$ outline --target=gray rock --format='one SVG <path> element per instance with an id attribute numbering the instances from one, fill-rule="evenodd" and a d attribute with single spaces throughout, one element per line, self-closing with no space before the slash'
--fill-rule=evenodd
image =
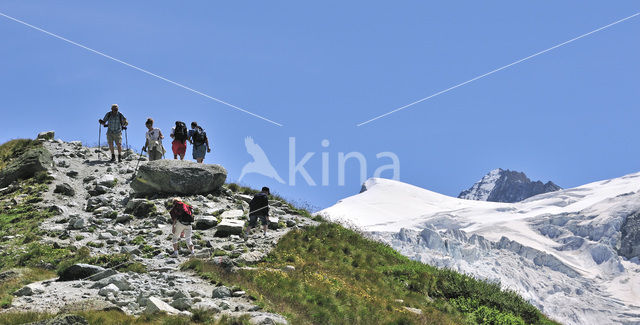
<path id="1" fill-rule="evenodd" d="M 127 291 L 133 289 L 130 283 L 127 279 L 127 275 L 119 273 L 114 275 L 107 277 L 96 282 L 90 288 L 102 288 L 110 284 L 114 284 L 119 290 L 123 291 Z"/>
<path id="2" fill-rule="evenodd" d="M 193 305 L 193 309 L 199 309 L 209 311 L 214 314 L 221 312 L 221 308 L 216 304 L 210 301 L 203 301 L 196 303 Z"/>
<path id="3" fill-rule="evenodd" d="M 62 183 L 64 184 L 60 184 L 56 185 L 55 190 L 54 188 L 54 193 L 59 193 L 63 195 L 70 196 L 75 196 L 75 190 L 67 183 Z"/>
<path id="4" fill-rule="evenodd" d="M 221 287 L 217 287 L 213 290 L 212 297 L 215 298 L 224 298 L 231 297 L 231 292 L 229 288 L 225 286 L 219 286 Z"/>
<path id="5" fill-rule="evenodd" d="M 459 194 L 458 198 L 496 202 L 507 202 L 511 203 L 521 201 L 536 195 L 560 190 L 562 188 L 551 182 L 543 183 L 540 181 L 532 182 L 524 173 L 509 170 L 497 169 L 487 174 L 483 179 L 476 183 L 469 189 L 464 191 Z M 492 188 L 488 191 L 486 188 Z"/>
<path id="6" fill-rule="evenodd" d="M 249 324 L 254 325 L 269 325 L 284 324 L 288 324 L 288 322 L 282 317 L 277 315 L 271 314 L 264 314 L 262 315 L 258 315 L 253 317 L 249 320 Z"/>
<path id="7" fill-rule="evenodd" d="M 71 218 L 69 222 L 68 228 L 71 229 L 82 229 L 86 227 L 86 220 L 82 218 Z"/>
<path id="8" fill-rule="evenodd" d="M 37 139 L 40 140 L 53 140 L 55 136 L 55 131 L 51 130 L 53 131 L 48 131 L 42 132 L 37 135 Z"/>
<path id="9" fill-rule="evenodd" d="M 629 215 L 626 219 L 621 228 L 621 240 L 620 247 L 618 253 L 622 256 L 626 257 L 627 259 L 640 258 L 640 212 L 636 212 L 636 213 Z"/>
<path id="10" fill-rule="evenodd" d="M 118 287 L 115 285 L 111 283 L 104 287 L 99 290 L 98 294 L 101 296 L 107 296 L 110 294 L 114 294 L 120 291 Z"/>
<path id="11" fill-rule="evenodd" d="M 59 281 L 67 281 L 78 280 L 83 279 L 95 274 L 105 271 L 105 269 L 101 267 L 88 264 L 76 264 L 67 268 L 62 272 L 60 276 Z"/>
<path id="12" fill-rule="evenodd" d="M 216 217 L 210 216 L 202 216 L 204 217 L 200 217 L 196 220 L 195 221 L 194 225 L 194 229 L 199 230 L 206 230 L 215 227 L 218 223 L 218 221 Z"/>
<path id="13" fill-rule="evenodd" d="M 145 313 L 152 314 L 164 312 L 175 315 L 180 313 L 180 311 L 166 303 L 159 298 L 155 297 L 150 297 L 146 299 L 146 306 Z"/>
<path id="14" fill-rule="evenodd" d="M 269 220 L 268 224 L 268 228 L 274 230 L 276 230 L 280 228 L 279 222 L 280 220 L 278 217 L 270 216 L 268 220 Z"/>
<path id="15" fill-rule="evenodd" d="M 76 315 L 59 315 L 52 319 L 35 322 L 26 325 L 88 325 L 87 321 L 84 317 Z"/>
<path id="16" fill-rule="evenodd" d="M 66 173 L 66 175 L 72 178 L 73 178 L 77 177 L 79 173 L 77 171 L 71 170 Z"/>
<path id="17" fill-rule="evenodd" d="M 130 185 L 133 190 L 139 194 L 150 194 L 165 193 L 186 194 L 190 195 L 207 193 L 219 190 L 226 180 L 227 172 L 221 165 L 200 164 L 186 161 L 161 159 L 140 166 L 134 180 Z"/>
<path id="18" fill-rule="evenodd" d="M 93 275 L 88 278 L 87 279 L 87 280 L 94 281 L 98 281 L 104 279 L 113 275 L 117 274 L 118 272 L 112 269 L 106 269 L 106 270 L 99 273 Z"/>
<path id="19" fill-rule="evenodd" d="M 127 204 L 124 213 L 130 213 L 139 218 L 145 218 L 155 214 L 156 210 L 155 204 L 149 200 L 143 199 L 131 199 Z"/>
<path id="20" fill-rule="evenodd" d="M 108 193 L 111 190 L 107 187 L 102 185 L 97 185 L 92 189 L 87 192 L 92 196 L 97 196 Z"/>
<path id="21" fill-rule="evenodd" d="M 108 175 L 104 175 L 101 177 L 96 181 L 98 185 L 104 186 L 108 188 L 113 188 L 116 184 L 117 183 L 115 178 L 113 175 L 107 174 Z"/>
<path id="22" fill-rule="evenodd" d="M 127 214 L 122 214 L 124 215 L 118 215 L 115 220 L 116 223 L 123 223 L 123 224 L 128 222 L 133 218 L 131 215 Z"/>
<path id="23" fill-rule="evenodd" d="M 192 307 L 193 303 L 192 299 L 184 297 L 183 298 L 179 298 L 174 300 L 171 304 L 171 306 L 181 311 L 184 311 L 189 309 Z"/>
<path id="24" fill-rule="evenodd" d="M 241 235 L 243 231 L 244 225 L 244 221 L 235 219 L 222 219 L 222 221 L 217 225 L 216 230 L 215 237 L 227 237 L 231 235 Z"/>
<path id="25" fill-rule="evenodd" d="M 0 188 L 5 187 L 17 180 L 32 177 L 38 172 L 45 171 L 53 165 L 53 159 L 51 153 L 46 149 L 42 147 L 38 147 L 29 150 L 16 159 L 12 161 L 6 166 L 0 170 Z"/>

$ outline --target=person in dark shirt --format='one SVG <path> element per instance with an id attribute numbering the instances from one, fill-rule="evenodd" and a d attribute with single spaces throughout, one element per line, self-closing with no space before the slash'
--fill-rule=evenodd
<path id="1" fill-rule="evenodd" d="M 270 191 L 268 187 L 263 187 L 261 191 L 255 195 L 249 204 L 249 225 L 243 239 L 248 240 L 248 236 L 252 228 L 255 228 L 257 225 L 258 217 L 260 220 L 262 225 L 263 231 L 263 236 L 266 237 L 266 233 L 268 224 L 269 204 L 268 198 Z"/>

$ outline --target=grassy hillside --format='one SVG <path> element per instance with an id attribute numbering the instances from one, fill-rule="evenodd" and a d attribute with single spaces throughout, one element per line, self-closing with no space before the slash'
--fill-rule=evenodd
<path id="1" fill-rule="evenodd" d="M 195 270 L 203 276 L 216 282 L 239 286 L 253 295 L 269 310 L 283 313 L 295 324 L 554 324 L 535 308 L 513 292 L 501 291 L 498 285 L 476 280 L 452 271 L 439 269 L 408 259 L 386 245 L 367 239 L 355 232 L 332 223 L 322 223 L 320 226 L 292 231 L 280 240 L 275 249 L 263 263 L 234 273 L 226 273 L 210 262 L 194 259 L 182 267 Z M 295 271 L 284 271 L 284 266 L 295 266 Z"/>
<path id="2" fill-rule="evenodd" d="M 282 238 L 265 261 L 234 273 L 224 272 L 207 260 L 190 260 L 182 268 L 195 270 L 202 276 L 214 282 L 244 288 L 266 309 L 286 316 L 292 324 L 553 324 L 549 320 L 515 293 L 501 291 L 499 286 L 476 280 L 451 271 L 434 268 L 408 259 L 387 246 L 367 239 L 355 232 L 334 224 L 322 222 L 319 226 L 294 230 Z M 131 256 L 120 254 L 90 256 L 88 248 L 79 249 L 47 243 L 47 238 L 61 235 L 38 229 L 39 223 L 56 213 L 37 207 L 51 180 L 45 173 L 41 173 L 0 196 L 0 309 L 10 306 L 13 292 L 28 283 L 54 277 L 57 271 L 73 263 L 84 262 L 108 267 L 123 264 L 120 269 L 145 272 L 144 266 L 134 263 L 125 263 Z M 214 319 L 213 315 L 196 310 L 191 318 L 163 315 L 134 317 L 113 311 L 85 311 L 78 313 L 94 324 L 248 324 L 248 319 Z M 40 144 L 30 140 L 14 140 L 0 146 L 0 170 L 12 158 Z M 56 315 L 32 313 L 0 313 L 0 324 L 17 324 L 51 318 Z M 295 270 L 283 271 L 284 266 L 293 266 Z M 235 187 L 236 191 L 252 191 Z"/>

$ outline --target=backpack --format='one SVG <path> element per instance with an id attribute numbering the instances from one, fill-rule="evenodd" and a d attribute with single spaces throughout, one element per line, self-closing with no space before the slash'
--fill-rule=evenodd
<path id="1" fill-rule="evenodd" d="M 175 139 L 180 141 L 183 142 L 188 138 L 188 133 L 186 125 L 184 122 L 178 121 L 175 128 L 174 135 Z"/>
<path id="2" fill-rule="evenodd" d="M 190 224 L 194 222 L 193 212 L 192 211 L 192 207 L 182 202 L 181 202 L 173 206 L 170 212 L 171 217 L 186 225 Z"/>
<path id="3" fill-rule="evenodd" d="M 200 126 L 197 126 L 194 130 L 194 132 L 192 136 L 193 142 L 199 145 L 205 143 L 207 138 L 206 133 Z"/>
<path id="4" fill-rule="evenodd" d="M 255 195 L 249 204 L 249 211 L 250 209 L 249 215 L 267 216 L 269 212 L 269 207 L 268 196 L 264 193 L 260 192 Z"/>

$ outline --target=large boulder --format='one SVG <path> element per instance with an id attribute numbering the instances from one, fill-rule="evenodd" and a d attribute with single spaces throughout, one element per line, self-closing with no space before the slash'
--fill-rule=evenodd
<path id="1" fill-rule="evenodd" d="M 76 264 L 69 267 L 64 270 L 60 275 L 59 281 L 67 281 L 78 280 L 83 279 L 95 274 L 105 271 L 105 269 L 101 267 L 87 264 L 83 264 L 79 263 L 81 264 Z"/>
<path id="2" fill-rule="evenodd" d="M 31 177 L 41 171 L 45 171 L 53 165 L 53 159 L 51 153 L 46 149 L 42 147 L 38 147 L 29 150 L 0 170 L 0 188 L 5 187 L 17 180 Z"/>
<path id="3" fill-rule="evenodd" d="M 244 221 L 235 219 L 222 219 L 222 221 L 217 225 L 216 230 L 215 237 L 227 237 L 231 235 L 242 235 L 243 230 L 244 226 Z"/>
<path id="4" fill-rule="evenodd" d="M 55 131 L 44 131 L 46 132 L 42 132 L 37 135 L 37 140 L 53 140 L 55 135 Z"/>
<path id="5" fill-rule="evenodd" d="M 180 314 L 180 311 L 158 298 L 156 297 L 149 297 L 147 301 L 147 307 L 146 305 L 145 313 L 149 314 L 153 314 L 160 313 L 164 312 L 168 314 L 174 314 L 172 315 Z"/>
<path id="6" fill-rule="evenodd" d="M 210 164 L 200 164 L 193 162 L 174 160 L 167 160 L 163 159 L 150 162 L 140 166 L 134 180 L 130 185 L 133 190 L 138 194 L 154 194 L 159 193 L 193 195 L 213 192 L 219 190 L 226 180 L 227 172 L 222 166 Z"/>

